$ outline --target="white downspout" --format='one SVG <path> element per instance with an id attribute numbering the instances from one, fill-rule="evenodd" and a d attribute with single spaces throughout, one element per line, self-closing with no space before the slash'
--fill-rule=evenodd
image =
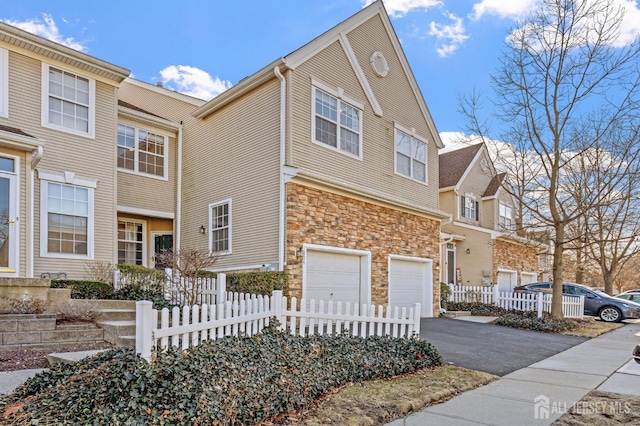
<path id="1" fill-rule="evenodd" d="M 35 234 L 34 230 L 35 200 L 35 170 L 43 155 L 43 146 L 39 146 L 32 152 L 30 170 L 27 175 L 30 182 L 28 184 L 30 193 L 29 196 L 29 213 L 27 229 L 28 234 L 27 236 L 26 271 L 26 278 L 34 278 L 34 260 Z"/>
<path id="2" fill-rule="evenodd" d="M 280 148 L 280 156 L 279 160 L 280 164 L 279 177 L 279 210 L 278 227 L 279 231 L 278 244 L 278 271 L 284 271 L 285 253 L 285 192 L 284 170 L 285 162 L 285 126 L 286 122 L 285 118 L 286 110 L 286 80 L 280 71 L 278 65 L 274 69 L 275 76 L 280 80 Z"/>
<path id="3" fill-rule="evenodd" d="M 182 198 L 181 193 L 182 183 L 182 160 L 183 138 L 183 126 L 181 120 L 178 130 L 177 150 L 177 154 L 176 193 L 176 208 L 174 228 L 174 240 L 173 245 L 174 249 L 180 249 L 181 241 L 181 214 Z"/>

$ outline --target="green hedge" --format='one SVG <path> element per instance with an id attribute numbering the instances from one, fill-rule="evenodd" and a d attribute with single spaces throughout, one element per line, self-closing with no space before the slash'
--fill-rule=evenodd
<path id="1" fill-rule="evenodd" d="M 113 285 L 106 283 L 93 281 L 75 280 L 61 279 L 63 280 L 51 280 L 51 288 L 69 288 L 71 291 L 71 299 L 112 299 L 114 292 Z"/>
<path id="2" fill-rule="evenodd" d="M 545 312 L 541 318 L 537 318 L 537 312 L 523 312 L 518 314 L 512 313 L 504 314 L 496 319 L 493 323 L 499 325 L 515 328 L 546 332 L 553 332 L 551 333 L 573 330 L 581 326 L 578 321 L 570 319 L 555 319 Z"/>
<path id="3" fill-rule="evenodd" d="M 226 283 L 227 292 L 233 292 L 269 295 L 275 290 L 282 290 L 286 292 L 288 288 L 287 276 L 285 272 L 271 271 L 267 272 L 255 272 L 233 273 L 227 274 Z"/>
<path id="4" fill-rule="evenodd" d="M 2 419 L 9 424 L 33 424 L 44 421 L 53 424 L 170 424 L 180 425 L 265 424 L 285 414 L 303 410 L 324 395 L 348 383 L 395 376 L 444 364 L 442 358 L 431 344 L 421 340 L 384 337 L 356 337 L 348 335 L 299 337 L 269 328 L 254 336 L 239 338 L 228 337 L 214 341 L 208 341 L 186 351 L 176 349 L 159 353 L 151 365 L 141 360 L 132 349 L 111 350 L 73 365 L 61 364 L 35 376 L 0 403 L 0 409 L 24 402 L 20 415 Z"/>
<path id="5" fill-rule="evenodd" d="M 486 304 L 478 302 L 454 302 L 448 301 L 446 306 L 448 311 L 468 311 L 474 316 L 497 316 L 509 313 L 516 313 L 521 311 L 508 310 L 497 306 L 492 304 Z"/>
<path id="6" fill-rule="evenodd" d="M 119 272 L 121 282 L 124 282 L 133 287 L 157 292 L 162 290 L 164 285 L 165 277 L 164 271 L 145 267 L 140 265 L 124 264 L 117 264 L 116 268 Z"/>

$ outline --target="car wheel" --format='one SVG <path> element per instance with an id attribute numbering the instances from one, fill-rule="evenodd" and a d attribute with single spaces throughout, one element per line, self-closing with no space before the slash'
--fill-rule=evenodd
<path id="1" fill-rule="evenodd" d="M 602 309 L 599 313 L 600 319 L 605 322 L 619 322 L 622 317 L 620 310 L 612 306 L 607 306 Z"/>

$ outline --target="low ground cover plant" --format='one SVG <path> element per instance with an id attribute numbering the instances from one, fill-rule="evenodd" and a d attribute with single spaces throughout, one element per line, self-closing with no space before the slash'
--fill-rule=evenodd
<path id="1" fill-rule="evenodd" d="M 455 302 L 447 301 L 447 310 L 452 311 L 469 311 L 471 315 L 478 316 L 496 316 L 503 315 L 514 311 L 508 310 L 498 306 L 492 304 L 488 304 L 477 302 Z"/>
<path id="2" fill-rule="evenodd" d="M 546 311 L 541 318 L 537 318 L 537 312 L 520 312 L 518 313 L 508 313 L 500 316 L 492 322 L 498 325 L 544 332 L 549 332 L 556 333 L 574 330 L 581 327 L 581 322 L 577 320 L 565 318 L 561 319 L 552 318 Z"/>
<path id="3" fill-rule="evenodd" d="M 229 337 L 204 343 L 187 351 L 175 350 L 159 353 L 151 364 L 139 358 L 131 349 L 112 350 L 74 365 L 61 365 L 38 375 L 0 401 L 0 417 L 9 424 L 28 424 L 52 422 L 56 424 L 251 424 L 280 419 L 285 415 L 303 409 L 328 392 L 348 383 L 391 377 L 442 365 L 442 358 L 430 343 L 415 339 L 402 339 L 387 337 L 354 337 L 349 335 L 300 337 L 281 332 L 274 328 L 268 328 L 255 336 L 238 338 Z"/>

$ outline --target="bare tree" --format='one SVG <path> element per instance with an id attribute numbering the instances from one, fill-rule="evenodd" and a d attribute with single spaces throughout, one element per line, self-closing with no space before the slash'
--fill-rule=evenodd
<path id="1" fill-rule="evenodd" d="M 628 147 L 631 140 L 615 141 L 616 136 L 627 137 L 638 127 L 640 42 L 624 43 L 620 36 L 624 11 L 611 0 L 543 0 L 542 4 L 535 10 L 509 35 L 498 72 L 492 78 L 495 94 L 496 118 L 503 123 L 497 139 L 510 142 L 502 147 L 508 155 L 501 161 L 511 177 L 514 188 L 506 187 L 521 203 L 523 210 L 523 227 L 552 230 L 553 260 L 553 282 L 563 282 L 563 251 L 578 236 L 568 231 L 568 227 L 597 207 L 608 203 L 608 194 L 623 180 L 618 173 L 600 174 L 594 179 L 585 181 L 583 176 L 574 176 L 575 166 L 594 151 L 602 152 L 617 151 L 614 141 Z M 472 98 L 461 99 L 461 110 L 469 119 L 469 129 L 490 143 L 486 130 L 477 118 L 478 101 Z M 552 317 L 562 318 L 562 286 L 555 285 L 552 299 Z M 623 156 L 611 155 L 618 160 Z"/>
<path id="2" fill-rule="evenodd" d="M 206 249 L 184 248 L 161 252 L 156 257 L 156 263 L 170 269 L 174 286 L 177 287 L 183 302 L 191 306 L 197 304 L 201 290 L 199 280 L 203 272 L 212 267 L 220 257 L 220 254 L 216 252 L 210 252 Z"/>

